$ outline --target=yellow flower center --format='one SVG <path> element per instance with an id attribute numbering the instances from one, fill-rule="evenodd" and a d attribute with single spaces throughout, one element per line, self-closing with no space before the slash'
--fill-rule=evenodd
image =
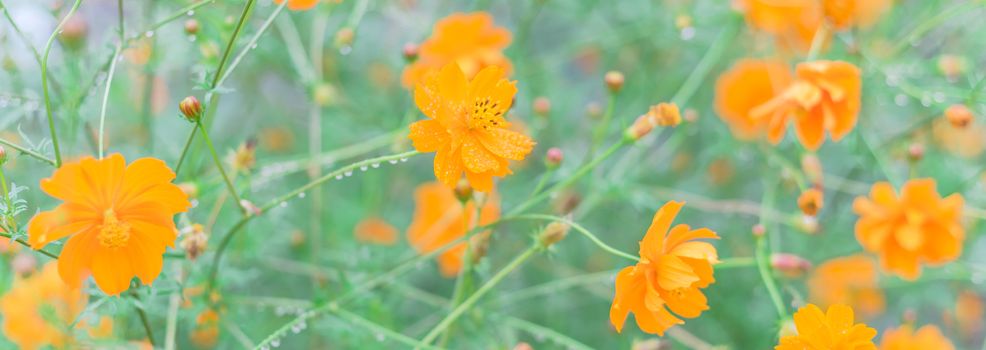
<path id="1" fill-rule="evenodd" d="M 97 237 L 101 245 L 108 248 L 119 248 L 124 246 L 128 243 L 130 236 L 131 225 L 125 222 L 121 222 L 117 217 L 113 209 L 107 209 L 104 213 L 104 217 L 102 225 L 100 225 Z"/>
<path id="2" fill-rule="evenodd" d="M 489 98 L 483 98 L 475 101 L 468 120 L 468 124 L 471 129 L 477 129 L 481 128 L 487 130 L 491 128 L 500 127 L 505 123 L 503 116 L 504 108 Z"/>

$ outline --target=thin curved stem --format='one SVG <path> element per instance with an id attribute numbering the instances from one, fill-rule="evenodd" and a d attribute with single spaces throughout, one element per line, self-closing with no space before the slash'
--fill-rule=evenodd
<path id="1" fill-rule="evenodd" d="M 11 147 L 22 153 L 42 161 L 48 163 L 53 166 L 56 166 L 56 161 L 41 154 L 22 146 L 16 144 L 12 142 L 2 138 L 0 138 L 0 143 Z"/>
<path id="2" fill-rule="evenodd" d="M 346 310 L 336 307 L 330 311 L 350 323 L 362 326 L 372 331 L 376 334 L 379 334 L 408 346 L 413 346 L 417 348 L 430 349 L 442 349 L 422 343 L 415 339 L 385 327 Z"/>
<path id="3" fill-rule="evenodd" d="M 245 215 L 249 215 L 247 210 L 239 196 L 236 189 L 228 175 L 226 173 L 222 161 L 217 152 L 211 140 L 200 119 L 196 121 L 197 128 L 201 129 L 203 137 L 206 142 L 213 159 L 216 167 L 220 172 L 230 194 L 233 198 L 236 206 L 240 208 L 241 212 Z"/>
<path id="4" fill-rule="evenodd" d="M 122 41 L 115 49 L 110 67 L 108 72 L 107 79 L 100 112 L 98 135 L 98 158 L 103 159 L 105 148 L 104 141 L 105 143 L 105 120 L 110 92 L 118 60 L 122 47 Z M 123 30 L 122 23 L 122 18 L 121 21 L 121 31 Z M 121 1 L 121 7 L 122 5 L 122 0 Z"/>
<path id="5" fill-rule="evenodd" d="M 152 25 L 145 30 L 136 34 L 127 40 L 135 40 L 139 39 L 141 35 L 148 35 L 145 33 L 152 33 L 156 30 L 176 20 L 188 15 L 190 12 L 194 13 L 194 11 L 201 7 L 215 2 L 217 0 L 202 0 L 184 7 Z"/>
<path id="6" fill-rule="evenodd" d="M 242 60 L 253 48 L 257 43 L 262 35 L 267 31 L 270 26 L 287 5 L 287 0 L 280 5 L 277 6 L 272 14 L 267 19 L 260 28 L 251 38 L 246 45 L 237 55 L 230 64 L 227 70 L 222 74 L 221 78 L 219 78 L 217 86 L 221 86 L 230 75 L 233 70 L 237 67 Z"/>
<path id="7" fill-rule="evenodd" d="M 58 259 L 59 255 L 52 253 L 42 249 L 36 249 L 36 251 L 53 259 Z M 21 238 L 14 239 L 14 241 L 24 246 L 31 248 L 30 243 L 26 241 Z M 13 236 L 6 232 L 0 232 L 0 237 L 4 237 L 8 239 L 13 238 Z"/>
<path id="8" fill-rule="evenodd" d="M 55 166 L 60 168 L 61 160 L 60 149 L 54 122 L 54 118 L 51 105 L 51 99 L 48 84 L 48 60 L 51 49 L 57 36 L 62 30 L 68 19 L 71 18 L 81 5 L 82 0 L 76 0 L 68 12 L 58 24 L 49 38 L 46 44 L 42 59 L 41 66 L 42 83 L 43 93 L 46 110 L 47 119 L 55 155 Z"/>
<path id="9" fill-rule="evenodd" d="M 639 257 L 619 250 L 612 247 L 601 241 L 598 237 L 582 226 L 575 222 L 565 218 L 551 215 L 541 214 L 514 215 L 514 218 L 522 220 L 526 219 L 539 220 L 547 220 L 557 222 L 561 222 L 567 225 L 587 238 L 600 248 L 609 253 L 624 258 L 635 261 L 639 261 Z"/>

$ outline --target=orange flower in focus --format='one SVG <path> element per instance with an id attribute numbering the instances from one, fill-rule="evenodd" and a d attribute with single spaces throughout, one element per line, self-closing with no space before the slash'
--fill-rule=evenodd
<path id="1" fill-rule="evenodd" d="M 407 231 L 408 240 L 415 249 L 421 254 L 426 254 L 436 250 L 464 236 L 472 225 L 476 211 L 474 201 L 470 200 L 464 205 L 455 196 L 451 189 L 439 183 L 429 183 L 419 186 L 415 191 L 415 210 L 412 222 Z M 437 258 L 441 273 L 444 277 L 454 277 L 460 271 L 467 246 L 464 241 L 441 253 Z M 487 198 L 480 210 L 479 217 L 474 225 L 480 226 L 489 224 L 500 218 L 500 211 L 498 198 L 493 194 Z"/>
<path id="2" fill-rule="evenodd" d="M 883 269 L 897 274 L 906 279 L 912 280 L 920 276 L 920 263 L 942 264 L 955 260 L 961 253 L 965 233 L 960 221 L 964 201 L 962 195 L 954 194 L 943 199 L 938 193 L 934 179 L 909 180 L 904 186 L 899 197 L 890 184 L 885 182 L 876 183 L 872 188 L 869 197 L 857 197 L 852 208 L 860 217 L 855 226 L 856 237 L 865 250 L 879 254 Z"/>
<path id="3" fill-rule="evenodd" d="M 505 80 L 503 69 L 493 66 L 485 68 L 469 81 L 457 64 L 449 64 L 436 74 L 429 75 L 415 90 L 415 101 L 419 109 L 430 118 L 411 124 L 409 136 L 415 149 L 421 152 L 435 152 L 434 171 L 437 179 L 450 187 L 454 187 L 464 173 L 471 186 L 478 191 L 485 192 L 492 190 L 494 176 L 500 177 L 510 174 L 509 160 L 522 160 L 533 149 L 535 142 L 526 135 L 509 129 L 511 125 L 504 117 L 511 104 L 516 91 L 515 83 Z"/>
<path id="4" fill-rule="evenodd" d="M 210 349 L 215 348 L 219 334 L 219 315 L 213 309 L 206 309 L 196 317 L 194 329 L 191 332 L 189 336 L 191 341 L 196 347 L 204 349 Z"/>
<path id="5" fill-rule="evenodd" d="M 885 305 L 885 296 L 878 283 L 878 270 L 874 260 L 862 254 L 831 259 L 818 266 L 814 271 L 807 283 L 810 293 L 809 300 L 813 303 L 825 307 L 837 304 L 843 304 L 848 305 L 862 314 L 866 318 L 878 315 L 884 311 Z"/>
<path id="6" fill-rule="evenodd" d="M 431 37 L 421 43 L 417 60 L 405 68 L 402 74 L 402 82 L 405 87 L 415 87 L 431 72 L 436 71 L 451 63 L 457 63 L 468 79 L 472 78 L 483 69 L 490 66 L 498 66 L 509 72 L 513 69 L 510 60 L 501 53 L 511 43 L 511 34 L 507 29 L 495 26 L 491 15 L 484 12 L 466 14 L 456 13 L 446 17 L 435 24 Z"/>
<path id="7" fill-rule="evenodd" d="M 73 288 L 60 281 L 56 263 L 47 263 L 41 271 L 26 278 L 15 278 L 12 287 L 0 299 L 0 312 L 3 316 L 3 333 L 6 338 L 17 345 L 21 349 L 36 349 L 50 345 L 56 348 L 71 348 L 74 338 L 69 326 L 86 307 L 87 301 L 86 295 L 81 288 Z M 112 324 L 109 318 L 102 318 L 96 327 L 87 326 L 83 319 L 75 328 L 87 330 L 92 337 L 108 337 L 112 331 Z"/>
<path id="8" fill-rule="evenodd" d="M 291 10 L 308 10 L 314 8 L 318 4 L 319 0 L 287 0 L 288 3 L 287 8 Z M 274 0 L 274 3 L 280 5 L 286 0 Z"/>
<path id="9" fill-rule="evenodd" d="M 826 130 L 834 141 L 839 141 L 855 127 L 861 105 L 861 74 L 859 69 L 850 63 L 838 61 L 813 61 L 799 64 L 796 69 L 796 80 L 780 94 L 753 109 L 750 113 L 756 119 L 762 119 L 768 129 L 768 139 L 776 145 L 784 138 L 789 120 L 794 122 L 797 137 L 805 147 L 812 151 L 818 149 L 824 141 Z"/>
<path id="10" fill-rule="evenodd" d="M 717 79 L 715 90 L 715 108 L 717 113 L 729 126 L 734 136 L 742 140 L 749 140 L 757 138 L 764 134 L 766 128 L 761 118 L 755 118 L 751 111 L 778 95 L 789 85 L 793 79 L 789 69 L 785 63 L 772 60 L 742 59 Z"/>
<path id="11" fill-rule="evenodd" d="M 852 308 L 844 305 L 831 305 L 825 313 L 816 305 L 808 304 L 797 311 L 794 315 L 794 320 L 797 330 L 797 334 L 782 337 L 779 344 L 773 349 L 778 350 L 832 349 L 847 350 L 877 350 L 872 340 L 877 334 L 876 330 L 862 323 L 854 324 L 854 314 Z"/>
<path id="12" fill-rule="evenodd" d="M 382 245 L 392 245 L 396 243 L 398 231 L 391 225 L 379 217 L 368 217 L 357 224 L 354 230 L 354 234 L 357 240 L 363 242 Z"/>
<path id="13" fill-rule="evenodd" d="M 637 325 L 644 332 L 661 335 L 671 326 L 685 323 L 675 315 L 686 318 L 695 318 L 708 308 L 707 299 L 701 290 L 714 282 L 713 265 L 718 262 L 716 248 L 709 243 L 695 240 L 700 239 L 719 239 L 718 234 L 706 228 L 692 230 L 688 225 L 680 224 L 671 228 L 671 223 L 682 207 L 682 202 L 670 201 L 657 211 L 647 232 L 640 244 L 640 261 L 634 266 L 626 267 L 619 272 L 616 278 L 615 294 L 610 311 L 610 321 L 617 331 L 621 332 L 628 314 L 634 313 Z"/>
<path id="14" fill-rule="evenodd" d="M 85 156 L 79 161 L 64 164 L 49 177 L 40 181 L 42 191 L 64 202 L 52 210 L 42 212 L 33 217 L 28 225 L 29 242 L 32 248 L 39 249 L 54 241 L 69 237 L 62 250 L 58 262 L 58 270 L 65 283 L 77 289 L 91 273 L 102 291 L 109 295 L 116 295 L 128 289 L 131 280 L 135 275 L 145 284 L 150 285 L 161 272 L 166 246 L 173 246 L 177 235 L 173 219 L 175 214 L 186 211 L 190 206 L 187 196 L 179 187 L 171 183 L 176 175 L 159 159 L 141 158 L 126 166 L 124 157 L 117 153 L 100 160 Z"/>
<path id="15" fill-rule="evenodd" d="M 889 329 L 884 332 L 880 346 L 880 350 L 954 350 L 955 348 L 949 339 L 945 337 L 937 327 L 933 325 L 926 325 L 922 327 L 915 332 L 911 325 L 904 325 L 896 329 Z"/>
<path id="16" fill-rule="evenodd" d="M 823 15 L 822 8 L 817 0 L 739 0 L 735 2 L 744 14 L 747 22 L 751 27 L 769 34 L 775 37 L 779 46 L 806 53 L 810 48 L 816 33 L 823 22 Z"/>
<path id="17" fill-rule="evenodd" d="M 847 30 L 854 26 L 861 27 L 869 27 L 878 21 L 880 17 L 892 4 L 892 0 L 822 0 L 825 16 L 836 30 Z"/>

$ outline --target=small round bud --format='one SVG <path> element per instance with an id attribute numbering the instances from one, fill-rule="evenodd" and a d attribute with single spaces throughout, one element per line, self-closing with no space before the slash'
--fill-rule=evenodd
<path id="1" fill-rule="evenodd" d="M 88 23 L 83 16 L 75 15 L 66 20 L 59 35 L 60 41 L 68 48 L 74 50 L 80 49 L 84 46 L 88 31 Z"/>
<path id="2" fill-rule="evenodd" d="M 189 19 L 185 21 L 184 26 L 184 30 L 187 35 L 194 35 L 198 33 L 199 29 L 199 22 L 195 19 Z"/>
<path id="3" fill-rule="evenodd" d="M 678 15 L 675 19 L 675 25 L 677 29 L 681 30 L 692 26 L 693 22 L 691 15 L 683 14 L 682 15 Z"/>
<path id="4" fill-rule="evenodd" d="M 203 112 L 203 108 L 201 104 L 197 98 L 193 96 L 188 96 L 179 103 L 179 109 L 183 115 L 187 120 L 192 122 L 196 122 L 200 119 Z"/>
<path id="5" fill-rule="evenodd" d="M 950 55 L 946 54 L 939 57 L 937 64 L 939 70 L 949 81 L 957 81 L 961 75 L 965 73 L 967 69 L 967 61 L 962 56 Z"/>
<path id="6" fill-rule="evenodd" d="M 404 44 L 402 51 L 402 55 L 406 62 L 410 63 L 416 61 L 418 57 L 419 53 L 419 47 L 417 44 L 408 42 Z"/>
<path id="7" fill-rule="evenodd" d="M 604 77 L 604 81 L 608 89 L 613 93 L 618 93 L 622 89 L 625 80 L 624 76 L 621 72 L 617 71 L 608 71 Z"/>
<path id="8" fill-rule="evenodd" d="M 912 162 L 916 162 L 922 160 L 924 156 L 925 150 L 924 145 L 920 143 L 912 143 L 908 148 L 908 159 Z"/>
<path id="9" fill-rule="evenodd" d="M 539 240 L 543 247 L 548 247 L 560 241 L 566 237 L 570 228 L 567 224 L 555 221 L 548 225 L 542 232 L 539 237 Z"/>
<path id="10" fill-rule="evenodd" d="M 787 278 L 797 278 L 802 276 L 811 269 L 812 265 L 809 261 L 797 255 L 784 253 L 776 253 L 771 255 L 770 260 L 771 267 L 778 271 Z"/>
<path id="11" fill-rule="evenodd" d="M 570 191 L 563 192 L 554 200 L 553 205 L 555 212 L 559 215 L 566 215 L 572 212 L 580 205 L 583 197 L 576 192 Z"/>
<path id="12" fill-rule="evenodd" d="M 306 237 L 303 231 L 299 230 L 294 230 L 290 236 L 289 242 L 291 247 L 297 248 L 303 246 L 306 241 Z"/>
<path id="13" fill-rule="evenodd" d="M 27 252 L 20 252 L 11 260 L 10 265 L 15 274 L 23 276 L 30 274 L 35 271 L 37 265 L 37 261 L 34 254 Z"/>
<path id="14" fill-rule="evenodd" d="M 517 344 L 516 344 L 513 350 L 534 350 L 534 348 L 532 346 L 525 342 L 521 342 Z"/>
<path id="15" fill-rule="evenodd" d="M 797 201 L 799 207 L 805 215 L 812 216 L 816 216 L 818 212 L 824 205 L 823 192 L 815 188 L 811 188 L 803 192 L 799 197 Z"/>
<path id="16" fill-rule="evenodd" d="M 753 236 L 756 238 L 760 238 L 766 235 L 766 231 L 765 227 L 761 224 L 757 224 L 753 226 L 751 231 Z"/>
<path id="17" fill-rule="evenodd" d="M 484 232 L 474 235 L 468 240 L 470 241 L 469 248 L 470 249 L 469 256 L 474 265 L 479 263 L 488 253 L 490 240 L 490 231 L 484 231 Z"/>
<path id="18" fill-rule="evenodd" d="M 586 113 L 590 119 L 597 120 L 602 117 L 602 109 L 600 105 L 596 102 L 590 102 L 586 107 Z"/>
<path id="19" fill-rule="evenodd" d="M 541 96 L 534 99 L 532 105 L 533 110 L 535 114 L 541 117 L 546 117 L 549 115 L 551 108 L 551 103 L 549 99 L 545 97 Z"/>
<path id="20" fill-rule="evenodd" d="M 945 117 L 954 127 L 959 128 L 964 128 L 972 122 L 974 117 L 972 112 L 969 108 L 964 105 L 959 104 L 955 104 L 947 108 L 945 112 Z"/>
<path id="21" fill-rule="evenodd" d="M 0 165 L 2 165 L 6 163 L 8 159 L 6 151 L 4 147 L 2 146 L 0 146 Z"/>
<path id="22" fill-rule="evenodd" d="M 195 260 L 206 250 L 208 243 L 208 235 L 205 233 L 204 228 L 201 224 L 193 224 L 184 230 L 185 238 L 181 241 L 180 246 L 185 252 L 187 257 L 191 260 Z"/>
<path id="23" fill-rule="evenodd" d="M 240 203 L 239 203 L 241 207 L 245 208 L 247 213 L 251 215 L 255 215 L 255 216 L 263 214 L 263 210 L 248 200 L 244 199 L 241 199 Z"/>
<path id="24" fill-rule="evenodd" d="M 804 232 L 812 235 L 818 233 L 820 228 L 819 223 L 817 217 L 813 216 L 803 215 L 799 224 L 799 228 Z"/>
<path id="25" fill-rule="evenodd" d="M 454 192 L 456 197 L 461 203 L 465 203 L 472 199 L 473 192 L 473 188 L 471 187 L 466 179 L 460 179 L 454 188 Z"/>
<path id="26" fill-rule="evenodd" d="M 557 168 L 563 160 L 563 153 L 561 149 L 556 147 L 552 147 L 547 151 L 545 159 L 545 163 L 548 168 L 551 169 Z"/>
<path id="27" fill-rule="evenodd" d="M 684 111 L 683 118 L 685 122 L 692 123 L 698 121 L 699 116 L 698 111 L 692 108 L 689 108 Z"/>
<path id="28" fill-rule="evenodd" d="M 3 58 L 1 66 L 2 65 L 3 70 L 9 73 L 14 73 L 17 69 L 17 65 L 13 58 L 7 54 Z"/>
<path id="29" fill-rule="evenodd" d="M 334 44 L 337 48 L 350 47 L 355 39 L 355 31 L 351 28 L 347 27 L 343 27 L 336 32 L 334 39 Z"/>
<path id="30" fill-rule="evenodd" d="M 917 313 L 914 309 L 910 308 L 906 308 L 908 309 L 905 309 L 902 315 L 902 323 L 908 325 L 912 325 L 916 323 L 917 319 Z"/>
<path id="31" fill-rule="evenodd" d="M 624 136 L 626 138 L 633 141 L 636 141 L 650 133 L 656 125 L 654 119 L 650 115 L 646 114 L 637 118 L 633 124 L 625 131 Z"/>
<path id="32" fill-rule="evenodd" d="M 313 95 L 314 102 L 318 105 L 323 107 L 328 106 L 334 103 L 337 99 L 337 92 L 334 86 L 330 84 L 326 83 L 321 83 L 314 88 Z"/>

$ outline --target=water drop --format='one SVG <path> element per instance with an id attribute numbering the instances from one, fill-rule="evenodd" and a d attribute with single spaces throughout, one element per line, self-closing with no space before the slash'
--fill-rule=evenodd
<path id="1" fill-rule="evenodd" d="M 400 158 L 400 162 L 407 162 L 408 160 L 409 159 L 405 157 L 401 157 L 403 158 Z"/>
<path id="2" fill-rule="evenodd" d="M 378 168 L 380 167 L 380 163 L 372 163 L 371 166 L 373 168 Z"/>
<path id="3" fill-rule="evenodd" d="M 278 347 L 281 345 L 281 340 L 278 338 L 274 338 L 276 339 L 272 339 L 270 343 L 271 347 L 277 348 Z"/>
<path id="4" fill-rule="evenodd" d="M 306 196 L 305 192 L 302 192 L 298 194 L 298 198 L 305 198 Z"/>
<path id="5" fill-rule="evenodd" d="M 368 166 L 364 165 L 360 167 L 361 172 L 362 171 L 366 171 L 368 170 Z"/>
<path id="6" fill-rule="evenodd" d="M 942 92 L 935 92 L 933 95 L 933 99 L 938 103 L 942 103 L 944 102 L 946 97 L 944 93 Z"/>
<path id="7" fill-rule="evenodd" d="M 376 335 L 375 333 L 375 339 L 379 342 L 383 342 L 385 340 L 385 336 L 381 333 L 377 333 Z"/>
<path id="8" fill-rule="evenodd" d="M 279 206 L 283 208 L 288 206 L 286 201 L 281 201 L 283 202 L 280 202 Z"/>
<path id="9" fill-rule="evenodd" d="M 908 103 L 908 97 L 903 94 L 899 94 L 895 96 L 894 101 L 895 104 L 902 107 L 907 105 Z"/>
<path id="10" fill-rule="evenodd" d="M 275 308 L 275 315 L 280 316 L 284 316 L 287 312 L 286 308 L 285 308 L 281 306 L 277 306 L 279 307 Z"/>
<path id="11" fill-rule="evenodd" d="M 198 206 L 199 205 L 199 201 L 196 199 L 192 199 L 190 202 L 192 208 L 194 208 Z"/>
<path id="12" fill-rule="evenodd" d="M 338 180 L 339 180 L 343 179 L 343 175 L 336 175 L 336 177 L 334 177 Z"/>
<path id="13" fill-rule="evenodd" d="M 189 35 L 188 38 L 189 41 L 191 42 L 195 42 L 197 39 L 197 37 L 193 35 Z"/>
<path id="14" fill-rule="evenodd" d="M 685 41 L 688 41 L 695 37 L 696 32 L 694 27 L 686 27 L 681 30 L 680 34 L 680 38 Z"/>
<path id="15" fill-rule="evenodd" d="M 352 176 L 353 172 L 351 171 L 347 171 L 343 174 L 347 177 Z"/>
<path id="16" fill-rule="evenodd" d="M 186 12 L 186 15 L 189 16 L 193 16 L 195 14 L 194 10 L 190 10 Z"/>
<path id="17" fill-rule="evenodd" d="M 340 54 L 345 55 L 347 55 L 351 53 L 352 51 L 352 47 L 350 46 L 344 46 L 339 49 Z"/>
<path id="18" fill-rule="evenodd" d="M 396 160 L 389 160 L 388 162 L 391 164 L 397 164 L 398 161 Z"/>
<path id="19" fill-rule="evenodd" d="M 262 350 L 270 350 L 270 347 L 266 345 L 264 345 L 259 348 Z"/>
<path id="20" fill-rule="evenodd" d="M 148 31 L 144 33 L 144 36 L 149 38 L 154 36 L 154 32 L 152 31 Z"/>
<path id="21" fill-rule="evenodd" d="M 258 46 L 258 44 L 254 43 L 251 47 L 251 49 L 256 49 Z"/>
<path id="22" fill-rule="evenodd" d="M 926 94 L 927 95 L 922 96 L 921 101 L 922 106 L 927 107 L 929 107 L 931 104 L 931 97 Z"/>

